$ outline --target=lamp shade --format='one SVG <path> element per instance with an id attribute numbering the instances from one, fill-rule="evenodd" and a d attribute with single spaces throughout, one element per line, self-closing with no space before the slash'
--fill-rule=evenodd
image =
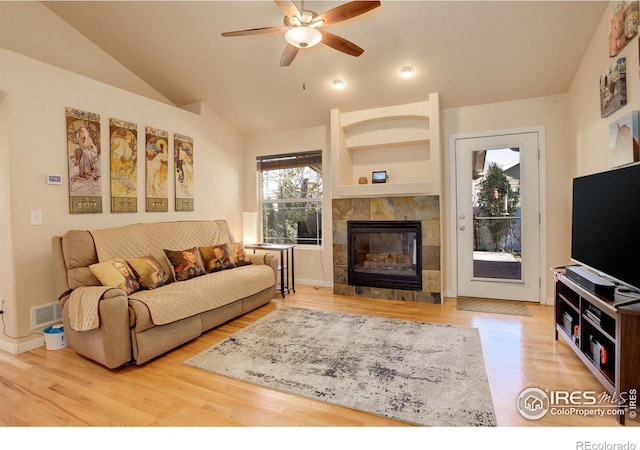
<path id="1" fill-rule="evenodd" d="M 257 216 L 257 212 L 243 212 L 243 244 L 254 244 L 258 242 Z"/>
<path id="2" fill-rule="evenodd" d="M 322 41 L 322 34 L 317 29 L 307 26 L 297 26 L 289 29 L 285 34 L 285 38 L 289 44 L 299 48 L 306 48 L 313 47 Z"/>

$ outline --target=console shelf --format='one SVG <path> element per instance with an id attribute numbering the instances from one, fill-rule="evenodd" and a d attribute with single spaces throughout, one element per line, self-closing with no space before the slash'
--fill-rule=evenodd
<path id="1" fill-rule="evenodd" d="M 563 272 L 555 272 L 555 339 L 562 338 L 600 382 L 610 395 L 637 395 L 637 391 L 640 387 L 640 304 L 616 308 L 614 297 L 598 295 L 587 290 L 566 277 Z M 616 416 L 620 424 L 624 424 L 626 416 L 635 417 L 637 405 L 629 403 L 620 407 L 629 407 L 625 413 Z M 599 348 L 604 348 L 604 358 L 602 353 Z"/>

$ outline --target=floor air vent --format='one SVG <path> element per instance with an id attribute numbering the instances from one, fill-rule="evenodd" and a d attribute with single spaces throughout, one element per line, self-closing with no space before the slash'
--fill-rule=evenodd
<path id="1" fill-rule="evenodd" d="M 37 306 L 31 308 L 31 317 L 32 329 L 34 329 L 61 321 L 62 318 L 60 304 L 57 302 Z"/>

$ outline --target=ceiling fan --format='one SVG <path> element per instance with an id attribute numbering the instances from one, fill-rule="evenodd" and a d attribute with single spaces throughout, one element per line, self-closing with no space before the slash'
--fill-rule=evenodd
<path id="1" fill-rule="evenodd" d="M 353 56 L 359 56 L 365 51 L 355 44 L 341 37 L 323 30 L 322 27 L 344 21 L 365 13 L 380 6 L 381 1 L 353 1 L 346 3 L 320 14 L 304 8 L 304 1 L 302 1 L 300 10 L 291 0 L 275 1 L 278 7 L 285 13 L 284 26 L 258 28 L 221 33 L 223 37 L 245 36 L 250 35 L 274 33 L 286 30 L 285 35 L 287 45 L 280 60 L 280 66 L 286 66 L 290 65 L 298 53 L 300 49 L 309 48 L 322 43 L 334 49 Z"/>

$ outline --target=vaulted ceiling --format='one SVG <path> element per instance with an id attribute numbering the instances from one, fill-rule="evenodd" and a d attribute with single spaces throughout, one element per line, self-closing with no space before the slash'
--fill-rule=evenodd
<path id="1" fill-rule="evenodd" d="M 126 1 L 66 1 L 44 2 L 48 8 L 177 106 L 198 102 L 205 103 L 239 131 L 245 134 L 326 124 L 332 107 L 347 111 L 427 100 L 428 93 L 439 92 L 443 108 L 466 106 L 566 93 L 605 10 L 606 2 L 584 1 L 383 1 L 381 7 L 354 18 L 323 28 L 364 48 L 362 56 L 352 57 L 323 44 L 300 51 L 291 65 L 281 68 L 279 62 L 286 45 L 284 31 L 268 34 L 237 37 L 222 37 L 221 32 L 283 25 L 284 14 L 274 1 Z M 304 8 L 321 13 L 344 3 L 332 1 L 304 1 Z M 416 76 L 408 81 L 399 76 L 400 68 L 408 65 L 415 67 Z M 331 88 L 331 81 L 337 78 L 347 81 L 346 89 L 338 91 Z M 47 42 L 42 42 L 42 51 L 46 51 Z"/>

